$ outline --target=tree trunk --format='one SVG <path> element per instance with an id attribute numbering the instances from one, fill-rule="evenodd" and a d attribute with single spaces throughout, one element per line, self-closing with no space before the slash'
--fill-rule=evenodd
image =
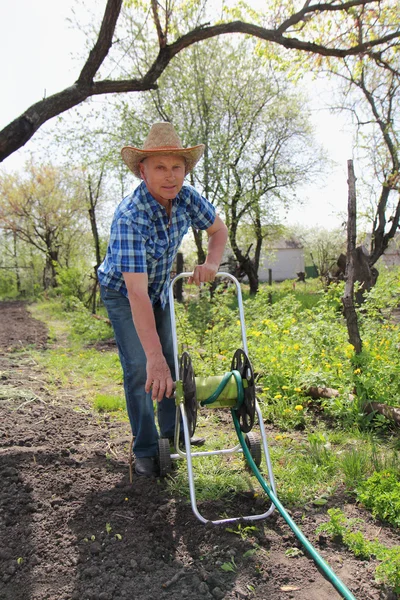
<path id="1" fill-rule="evenodd" d="M 21 282 L 20 278 L 18 261 L 17 246 L 17 237 L 14 231 L 13 234 L 13 252 L 14 264 L 16 276 L 17 292 L 19 296 L 21 293 Z"/>
<path id="2" fill-rule="evenodd" d="M 96 193 L 93 193 L 92 185 L 90 175 L 88 179 L 89 201 L 89 207 L 88 211 L 91 227 L 94 245 L 96 259 L 96 263 L 94 267 L 94 281 L 90 299 L 92 314 L 96 314 L 96 299 L 98 284 L 97 271 L 102 261 L 100 249 L 100 242 L 97 224 L 96 213 L 96 207 L 100 194 L 101 184 L 104 172 L 104 167 L 100 173 L 99 180 L 98 178 Z"/>
<path id="3" fill-rule="evenodd" d="M 193 233 L 196 246 L 197 250 L 197 258 L 198 264 L 202 264 L 206 261 L 206 256 L 205 252 L 203 248 L 202 241 L 203 236 L 202 235 L 202 231 L 194 228 L 192 228 Z"/>
<path id="4" fill-rule="evenodd" d="M 342 299 L 349 337 L 349 342 L 354 346 L 356 354 L 362 353 L 362 342 L 359 331 L 357 315 L 354 305 L 354 292 L 356 245 L 356 197 L 355 178 L 353 166 L 353 160 L 348 160 L 348 215 L 347 238 L 347 250 L 346 271 L 345 276 L 346 282 L 344 294 Z"/>
<path id="5" fill-rule="evenodd" d="M 367 414 L 374 412 L 381 414 L 389 420 L 394 421 L 400 427 L 400 407 L 395 407 L 387 405 L 383 403 L 373 402 L 367 402 L 364 407 L 364 412 Z"/>

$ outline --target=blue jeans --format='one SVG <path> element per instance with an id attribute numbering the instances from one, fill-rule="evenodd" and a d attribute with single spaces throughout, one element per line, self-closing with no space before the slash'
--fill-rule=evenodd
<path id="1" fill-rule="evenodd" d="M 157 456 L 158 452 L 158 444 L 159 434 L 156 427 L 153 403 L 150 393 L 145 393 L 146 371 L 146 357 L 134 325 L 129 300 L 121 292 L 100 285 L 101 298 L 106 308 L 113 328 L 123 372 L 124 387 L 127 409 L 133 435 L 135 439 L 133 450 L 137 457 Z M 169 304 L 163 310 L 160 304 L 153 306 L 157 330 L 165 357 L 171 372 L 172 377 L 175 382 L 175 370 Z M 174 399 L 164 397 L 162 401 L 157 403 L 157 418 L 161 436 L 174 438 L 176 409 Z"/>

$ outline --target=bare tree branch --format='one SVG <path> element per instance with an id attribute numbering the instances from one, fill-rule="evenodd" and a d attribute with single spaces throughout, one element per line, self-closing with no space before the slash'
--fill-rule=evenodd
<path id="1" fill-rule="evenodd" d="M 90 84 L 107 55 L 111 47 L 116 24 L 121 10 L 123 0 L 108 0 L 97 41 L 91 51 L 78 79 L 78 83 L 84 84 Z"/>
<path id="2" fill-rule="evenodd" d="M 295 49 L 316 54 L 341 58 L 370 51 L 374 48 L 400 38 L 400 30 L 348 47 L 337 48 L 302 40 L 295 37 L 286 37 L 282 34 L 288 27 L 321 13 L 343 10 L 353 7 L 377 4 L 377 0 L 350 0 L 344 3 L 334 2 L 319 3 L 311 5 L 306 4 L 302 9 L 283 22 L 277 29 L 267 29 L 254 24 L 239 21 L 195 28 L 169 45 L 162 30 L 157 11 L 157 0 L 152 0 L 153 13 L 158 34 L 160 46 L 158 55 L 147 73 L 141 79 L 93 81 L 95 76 L 108 53 L 111 46 L 116 24 L 121 10 L 122 0 L 108 0 L 98 38 L 76 82 L 71 86 L 34 104 L 8 125 L 0 133 L 0 162 L 25 144 L 46 121 L 79 104 L 92 95 L 112 93 L 133 92 L 155 89 L 157 81 L 174 56 L 195 43 L 223 34 L 238 33 L 254 36 L 265 41 L 277 44 L 288 49 Z"/>
<path id="3" fill-rule="evenodd" d="M 302 9 L 284 21 L 277 29 L 278 33 L 283 33 L 295 25 L 299 23 L 310 19 L 310 13 L 323 12 L 327 12 L 346 11 L 353 7 L 366 6 L 375 0 L 351 0 L 348 2 L 319 3 L 310 5 L 310 0 L 307 1 Z"/>
<path id="4" fill-rule="evenodd" d="M 160 48 L 162 48 L 166 46 L 167 42 L 166 36 L 161 26 L 158 10 L 158 1 L 156 0 L 151 0 L 151 4 L 152 8 L 153 16 L 157 32 L 159 43 Z"/>

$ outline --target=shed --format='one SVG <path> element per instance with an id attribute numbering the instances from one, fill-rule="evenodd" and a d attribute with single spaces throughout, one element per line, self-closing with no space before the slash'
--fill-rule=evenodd
<path id="1" fill-rule="evenodd" d="M 271 243 L 270 248 L 266 248 L 263 252 L 258 273 L 260 282 L 264 282 L 269 280 L 269 268 L 272 272 L 272 280 L 278 282 L 288 279 L 296 279 L 299 272 L 305 272 L 304 249 L 300 241 L 292 237 L 293 238 L 283 238 Z"/>

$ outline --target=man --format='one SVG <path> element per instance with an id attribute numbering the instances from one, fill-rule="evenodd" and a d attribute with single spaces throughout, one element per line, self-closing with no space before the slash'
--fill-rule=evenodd
<path id="1" fill-rule="evenodd" d="M 196 266 L 190 280 L 196 284 L 213 281 L 219 267 L 227 238 L 227 229 L 211 204 L 192 187 L 184 184 L 184 179 L 204 153 L 204 144 L 184 149 L 172 125 L 168 123 L 157 123 L 152 126 L 142 148 L 124 147 L 121 152 L 124 161 L 130 169 L 142 182 L 117 208 L 114 215 L 106 258 L 98 270 L 102 298 L 108 312 L 114 331 L 124 376 L 124 387 L 128 413 L 134 438 L 135 470 L 138 475 L 154 477 L 158 474 L 157 456 L 159 435 L 154 420 L 153 401 L 157 400 L 157 414 L 161 437 L 173 438 L 176 412 L 172 394 L 175 375 L 168 295 L 171 268 L 181 241 L 191 225 L 208 233 L 208 254 L 204 264 Z"/>

